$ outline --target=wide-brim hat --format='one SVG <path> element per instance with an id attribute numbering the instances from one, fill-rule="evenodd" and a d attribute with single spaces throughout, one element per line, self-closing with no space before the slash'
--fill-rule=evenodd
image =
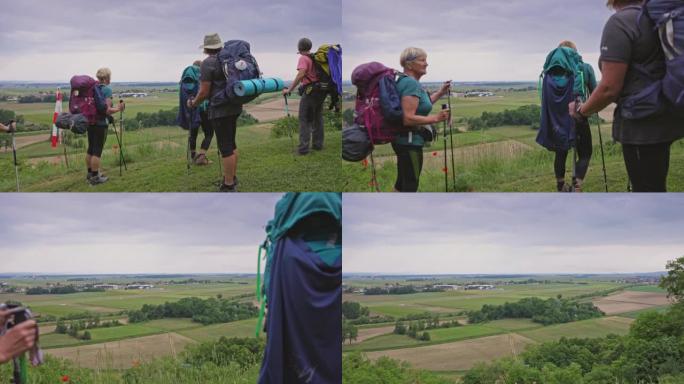
<path id="1" fill-rule="evenodd" d="M 207 35 L 204 38 L 204 44 L 198 47 L 201 49 L 219 49 L 223 47 L 223 44 L 220 37 L 217 32 L 213 34 Z"/>

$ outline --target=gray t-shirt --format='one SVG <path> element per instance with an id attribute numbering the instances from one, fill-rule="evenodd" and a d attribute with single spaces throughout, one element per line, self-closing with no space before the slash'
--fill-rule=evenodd
<path id="1" fill-rule="evenodd" d="M 684 137 L 684 117 L 676 116 L 672 111 L 658 116 L 636 120 L 626 119 L 621 116 L 620 109 L 621 102 L 625 97 L 637 93 L 651 82 L 636 70 L 633 65 L 639 65 L 650 73 L 656 78 L 662 78 L 665 72 L 665 63 L 659 40 L 652 23 L 647 17 L 639 17 L 641 10 L 641 6 L 630 6 L 615 13 L 606 23 L 601 41 L 600 67 L 605 62 L 627 63 L 629 67 L 625 79 L 623 88 L 614 114 L 613 131 L 613 137 L 616 141 L 626 144 L 644 145 L 670 142 Z"/>
<path id="2" fill-rule="evenodd" d="M 202 62 L 200 69 L 200 82 L 210 81 L 211 83 L 209 110 L 209 119 L 215 119 L 242 113 L 242 107 L 238 105 L 226 104 L 219 106 L 214 106 L 211 100 L 214 95 L 224 90 L 226 83 L 225 76 L 220 66 L 219 61 L 216 55 L 211 55 Z"/>

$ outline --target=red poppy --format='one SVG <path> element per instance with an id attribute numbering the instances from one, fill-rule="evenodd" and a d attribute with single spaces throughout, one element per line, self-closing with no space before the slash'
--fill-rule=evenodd
<path id="1" fill-rule="evenodd" d="M 446 167 L 442 168 L 442 171 L 445 173 L 449 172 L 448 171 L 448 169 L 449 168 Z"/>
<path id="2" fill-rule="evenodd" d="M 365 158 L 362 162 L 363 167 L 366 168 L 368 165 L 368 160 L 366 159 Z"/>
<path id="3" fill-rule="evenodd" d="M 62 375 L 61 380 L 62 382 L 66 382 L 65 383 L 70 381 L 70 377 L 67 375 Z"/>
<path id="4" fill-rule="evenodd" d="M 438 156 L 437 155 L 437 152 L 433 152 L 432 155 L 434 157 Z"/>

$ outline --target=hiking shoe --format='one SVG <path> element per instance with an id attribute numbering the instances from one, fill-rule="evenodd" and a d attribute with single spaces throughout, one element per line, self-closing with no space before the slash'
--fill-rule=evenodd
<path id="1" fill-rule="evenodd" d="M 566 188 L 566 184 L 565 181 L 557 181 L 557 191 L 560 192 L 565 192 L 564 189 Z"/>
<path id="2" fill-rule="evenodd" d="M 89 180 L 88 180 L 91 185 L 96 185 L 104 183 L 108 181 L 108 177 L 98 173 L 98 174 L 91 176 Z"/>
<path id="3" fill-rule="evenodd" d="M 316 151 L 322 151 L 323 149 L 323 147 L 321 146 L 313 146 L 312 149 Z"/>
<path id="4" fill-rule="evenodd" d="M 219 192 L 237 192 L 237 189 L 235 184 L 229 185 L 222 183 L 219 188 Z"/>
<path id="5" fill-rule="evenodd" d="M 233 184 L 236 188 L 239 184 L 239 181 L 237 177 L 238 176 L 234 176 L 233 180 Z"/>
<path id="6" fill-rule="evenodd" d="M 193 162 L 195 165 L 202 166 L 207 165 L 210 163 L 208 159 L 205 154 L 199 154 L 194 158 Z"/>

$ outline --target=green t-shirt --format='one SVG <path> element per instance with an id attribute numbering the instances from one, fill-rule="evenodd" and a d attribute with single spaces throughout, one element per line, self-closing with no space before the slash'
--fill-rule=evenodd
<path id="1" fill-rule="evenodd" d="M 401 74 L 397 82 L 397 90 L 401 97 L 408 96 L 413 96 L 419 99 L 418 108 L 417 106 L 416 114 L 422 116 L 428 116 L 432 110 L 432 102 L 427 92 L 422 87 L 418 81 L 412 77 Z M 398 135 L 395 140 L 395 143 L 403 145 L 424 146 L 424 139 L 414 130 L 410 135 Z"/>
<path id="2" fill-rule="evenodd" d="M 105 101 L 112 98 L 113 96 L 113 92 L 110 86 L 106 85 L 100 85 Z M 107 118 L 106 116 L 98 120 L 96 125 L 99 127 L 108 127 L 108 123 Z"/>

